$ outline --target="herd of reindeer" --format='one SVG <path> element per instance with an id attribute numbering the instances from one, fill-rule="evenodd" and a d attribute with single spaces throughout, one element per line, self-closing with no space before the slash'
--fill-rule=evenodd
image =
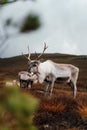
<path id="1" fill-rule="evenodd" d="M 25 87 L 23 86 L 26 81 L 26 87 L 31 88 L 33 83 L 37 83 L 37 82 L 41 83 L 45 82 L 44 91 L 44 95 L 46 95 L 49 88 L 49 93 L 51 97 L 53 89 L 55 83 L 60 83 L 58 82 L 65 83 L 69 84 L 73 91 L 73 96 L 75 99 L 76 95 L 77 87 L 76 85 L 78 77 L 79 72 L 79 68 L 71 64 L 62 64 L 56 63 L 51 60 L 47 60 L 43 62 L 40 61 L 41 56 L 43 55 L 45 51 L 48 47 L 44 42 L 44 48 L 41 54 L 37 55 L 36 59 L 35 60 L 31 60 L 30 55 L 31 57 L 30 51 L 28 46 L 28 50 L 29 54 L 28 57 L 24 55 L 27 58 L 28 62 L 28 67 L 27 71 L 20 71 L 18 74 L 20 83 L 20 87 Z"/>

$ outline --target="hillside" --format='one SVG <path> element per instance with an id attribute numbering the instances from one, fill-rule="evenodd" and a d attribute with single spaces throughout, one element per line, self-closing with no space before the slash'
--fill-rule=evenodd
<path id="1" fill-rule="evenodd" d="M 31 89 L 23 88 L 25 89 L 20 89 L 20 92 L 31 94 L 40 100 L 40 102 L 39 107 L 37 111 L 34 115 L 33 121 L 36 126 L 37 126 L 38 130 L 84 130 L 82 129 L 87 130 L 87 68 L 86 70 L 87 64 L 87 56 L 79 56 L 60 54 L 46 54 L 43 56 L 43 60 L 49 59 L 59 63 L 67 63 L 72 64 L 80 68 L 79 78 L 77 84 L 78 92 L 77 90 L 77 95 L 76 99 L 73 99 L 72 97 L 72 93 L 71 88 L 67 85 L 60 84 L 56 84 L 53 90 L 53 93 L 51 99 L 48 92 L 48 94 L 45 98 L 43 95 L 43 85 L 45 84 L 34 84 L 32 88 Z M 0 59 L 0 88 L 1 86 L 0 92 L 2 92 L 3 83 L 10 80 L 17 79 L 18 81 L 18 72 L 22 70 L 27 70 L 27 59 L 24 58 L 26 57 L 21 56 L 17 56 L 17 57 L 2 59 Z M 11 123 L 11 128 L 14 128 L 14 118 L 12 119 L 8 117 L 4 117 L 8 125 L 10 121 Z M 33 54 L 32 53 L 31 59 L 35 59 L 35 55 Z"/>

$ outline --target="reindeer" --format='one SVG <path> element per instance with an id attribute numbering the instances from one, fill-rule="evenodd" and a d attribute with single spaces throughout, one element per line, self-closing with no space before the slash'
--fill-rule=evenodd
<path id="1" fill-rule="evenodd" d="M 46 81 L 46 84 L 44 90 L 45 96 L 46 94 L 49 86 L 50 90 L 50 95 L 52 95 L 52 93 L 55 81 L 56 83 L 60 80 L 64 82 L 65 82 L 70 85 L 73 90 L 73 96 L 75 99 L 76 95 L 77 88 L 76 85 L 77 81 L 79 72 L 79 68 L 73 65 L 69 64 L 62 64 L 56 63 L 50 60 L 46 60 L 45 62 L 41 62 L 40 59 L 40 57 L 44 54 L 45 50 L 49 47 L 46 46 L 46 44 L 44 44 L 44 48 L 42 53 L 39 55 L 38 56 L 35 60 L 31 60 L 30 57 L 30 53 L 29 51 L 29 55 L 27 59 L 28 59 L 28 71 L 29 73 L 33 73 L 37 75 L 38 77 L 39 82 L 42 83 L 45 81 Z"/>
<path id="2" fill-rule="evenodd" d="M 31 74 L 26 71 L 20 71 L 18 74 L 18 76 L 20 84 L 20 88 L 27 87 L 27 88 L 31 88 L 33 83 L 37 83 L 38 79 L 37 81 L 37 75 L 32 73 Z"/>

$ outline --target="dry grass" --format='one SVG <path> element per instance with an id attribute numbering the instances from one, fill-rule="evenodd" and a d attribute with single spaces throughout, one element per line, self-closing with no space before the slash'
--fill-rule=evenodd
<path id="1" fill-rule="evenodd" d="M 49 128 L 45 128 L 45 129 L 50 130 L 50 129 L 54 130 L 57 129 L 58 126 L 58 130 L 78 130 L 82 129 L 86 130 L 87 128 L 87 98 L 87 93 L 83 92 L 82 93 L 80 92 L 77 93 L 77 98 L 75 99 L 72 98 L 72 94 L 71 91 L 67 91 L 58 89 L 54 89 L 52 97 L 51 98 L 48 94 L 45 98 L 43 95 L 43 92 L 41 93 L 42 89 L 43 90 L 43 86 L 40 86 L 38 84 L 38 87 L 36 86 L 30 90 L 26 89 L 25 90 L 23 89 L 25 92 L 33 94 L 36 97 L 40 99 L 40 106 L 36 114 L 35 113 L 34 122 L 36 126 L 37 126 L 39 130 L 43 130 L 44 128 L 45 126 Z M 41 87 L 41 89 L 39 88 Z"/>
<path id="2" fill-rule="evenodd" d="M 78 86 L 78 90 L 76 99 L 73 99 L 72 96 L 72 92 L 69 86 L 60 84 L 59 85 L 55 85 L 51 99 L 48 94 L 45 98 L 43 95 L 43 85 L 38 84 L 33 86 L 33 87 L 31 90 L 27 89 L 22 89 L 20 90 L 26 93 L 29 93 L 40 99 L 40 105 L 38 110 L 34 118 L 34 122 L 38 128 L 40 130 L 87 130 L 87 56 L 77 56 L 60 54 L 56 54 L 50 55 L 52 54 L 47 54 L 43 57 L 46 61 L 46 59 L 50 59 L 56 62 L 61 63 L 69 63 L 78 66 L 80 70 L 79 77 L 77 85 Z M 23 57 L 19 56 L 19 57 L 10 58 L 6 59 L 1 59 L 0 62 L 0 87 L 2 87 L 3 82 L 9 80 L 18 79 L 18 72 L 22 70 L 27 70 L 27 60 Z M 32 56 L 33 60 L 35 57 L 33 54 Z M 1 92 L 3 90 L 1 89 L 0 89 Z"/>
<path id="3" fill-rule="evenodd" d="M 55 112 L 60 112 L 64 110 L 66 106 L 65 104 L 59 103 L 61 104 L 56 104 L 52 103 L 48 104 L 48 102 L 44 104 L 42 104 L 42 105 L 43 110 L 47 111 L 45 110 Z"/>
<path id="4" fill-rule="evenodd" d="M 83 118 L 87 118 L 87 106 L 83 106 L 83 108 L 78 110 L 80 111 L 79 112 L 82 117 Z"/>

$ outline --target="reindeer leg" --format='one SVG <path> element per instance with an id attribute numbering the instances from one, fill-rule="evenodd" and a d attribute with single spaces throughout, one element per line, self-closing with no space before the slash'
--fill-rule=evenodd
<path id="1" fill-rule="evenodd" d="M 32 87 L 32 83 L 34 83 L 30 80 L 29 79 L 27 86 L 30 90 Z"/>
<path id="2" fill-rule="evenodd" d="M 73 91 L 73 98 L 77 97 L 76 96 L 76 93 L 77 89 L 75 84 L 70 80 L 69 84 L 71 87 Z"/>
<path id="3" fill-rule="evenodd" d="M 25 87 L 23 86 L 23 82 L 24 81 L 20 80 L 20 88 L 21 88 Z"/>
<path id="4" fill-rule="evenodd" d="M 74 100 L 76 97 L 77 88 L 75 83 L 74 82 L 74 86 L 73 95 Z"/>
<path id="5" fill-rule="evenodd" d="M 55 80 L 54 77 L 50 87 L 50 91 L 48 92 L 50 92 L 50 96 L 52 96 L 52 93 L 54 85 Z"/>
<path id="6" fill-rule="evenodd" d="M 46 82 L 44 89 L 44 95 L 46 96 L 49 85 L 49 82 Z"/>

